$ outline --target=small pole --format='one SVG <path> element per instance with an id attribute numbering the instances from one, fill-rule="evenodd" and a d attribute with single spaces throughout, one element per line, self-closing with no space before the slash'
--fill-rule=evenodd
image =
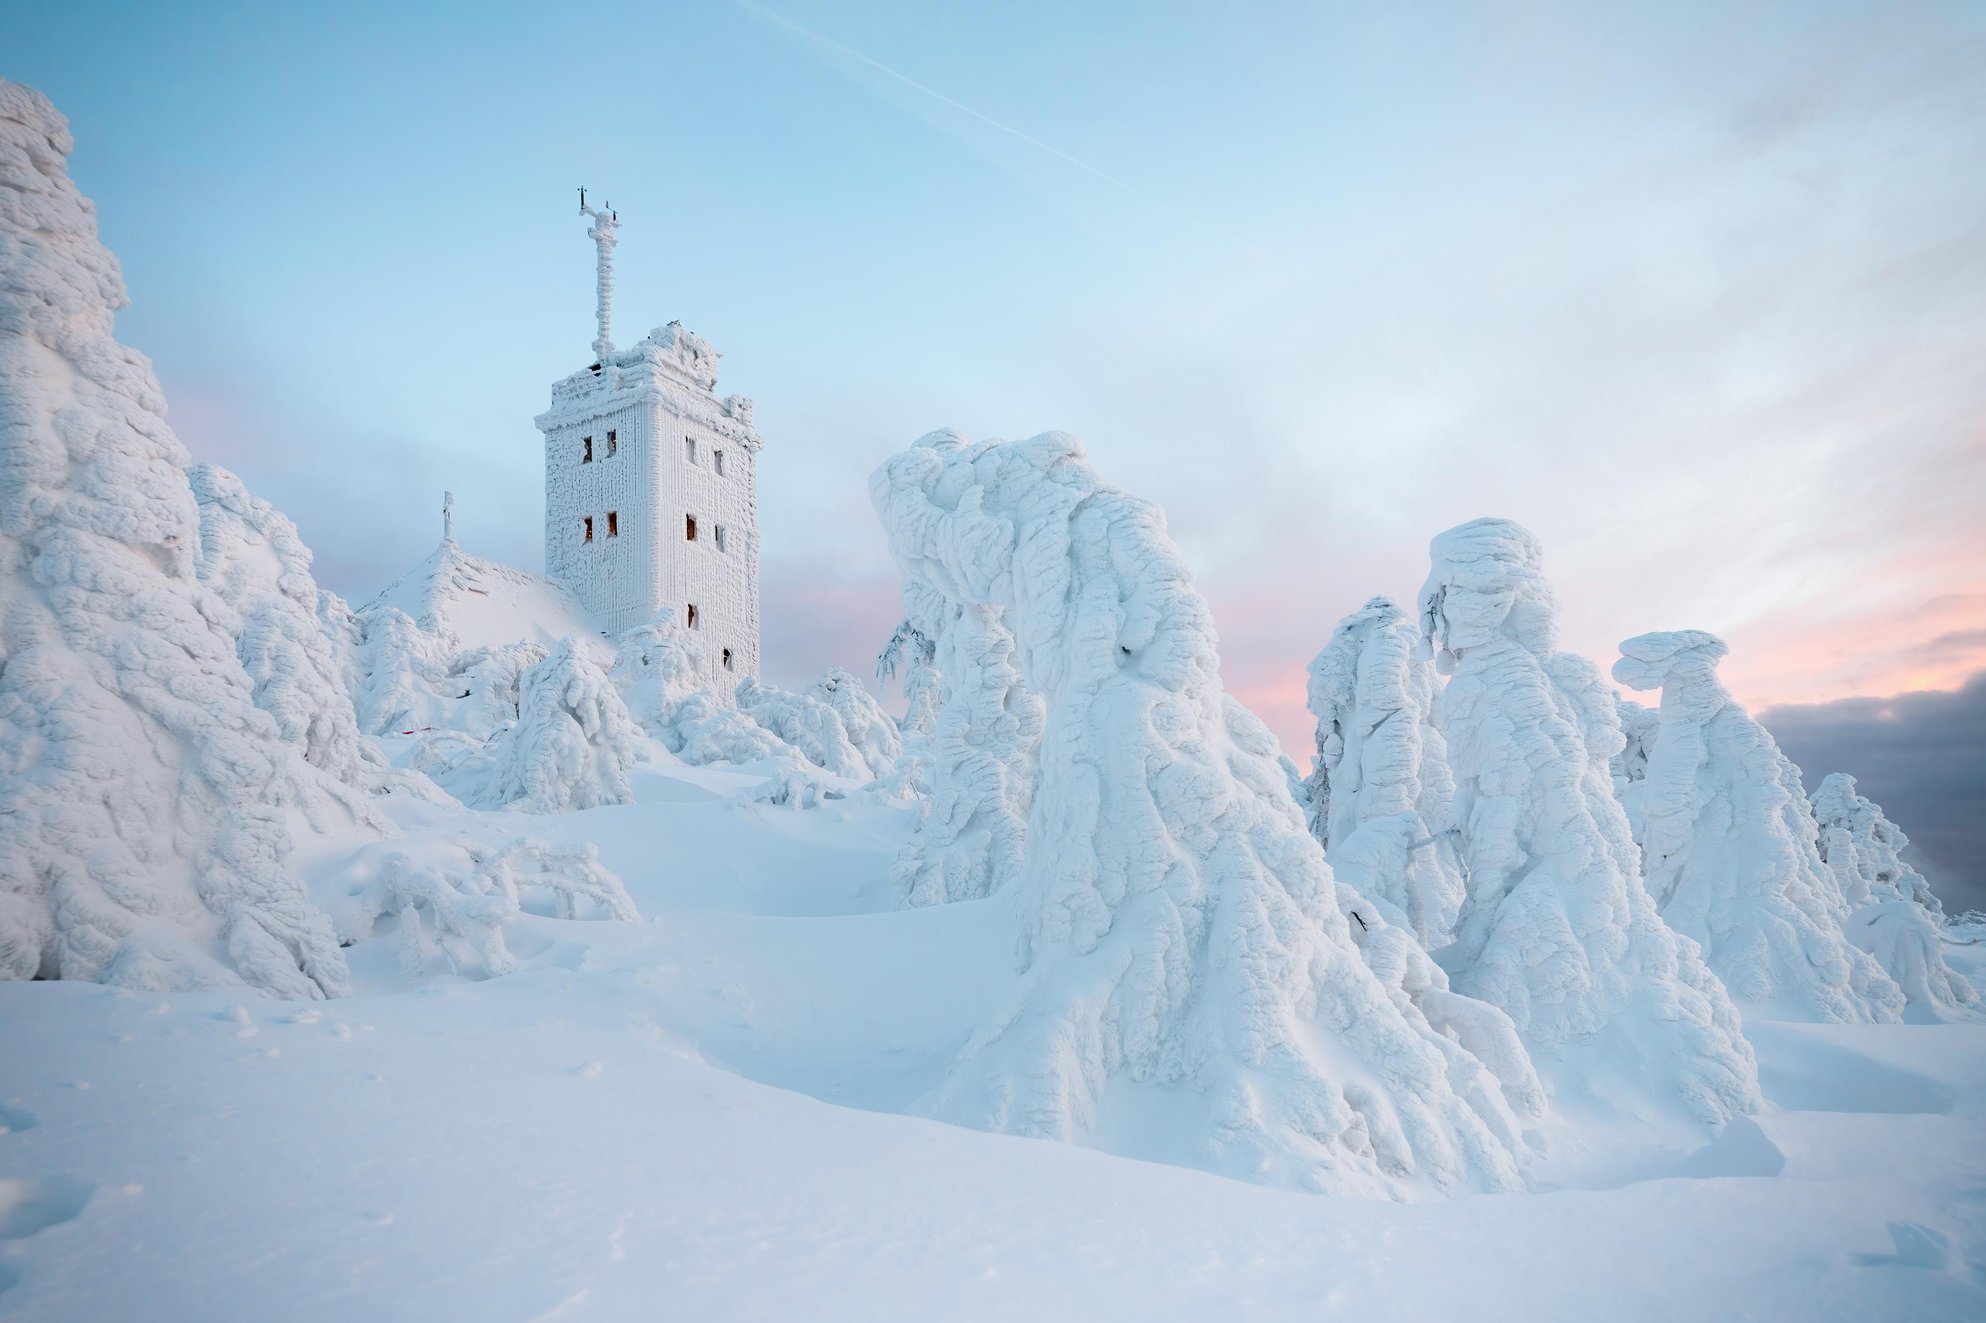
<path id="1" fill-rule="evenodd" d="M 443 507 L 444 531 L 444 542 L 451 545 L 454 541 L 452 531 L 452 516 L 453 498 L 452 491 L 445 491 Z"/>

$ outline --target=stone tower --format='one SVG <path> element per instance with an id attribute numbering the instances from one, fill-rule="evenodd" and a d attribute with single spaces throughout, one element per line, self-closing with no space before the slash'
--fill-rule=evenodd
<path id="1" fill-rule="evenodd" d="M 719 352 L 675 322 L 618 351 L 611 340 L 612 257 L 619 220 L 610 206 L 588 209 L 582 189 L 581 204 L 598 251 L 598 331 L 591 364 L 553 384 L 551 407 L 534 420 L 544 437 L 546 464 L 545 556 L 549 575 L 569 590 L 610 635 L 648 622 L 665 606 L 705 639 L 712 664 L 740 678 L 758 675 L 760 642 L 756 460 L 763 442 L 753 426 L 752 402 L 740 396 L 715 396 Z"/>

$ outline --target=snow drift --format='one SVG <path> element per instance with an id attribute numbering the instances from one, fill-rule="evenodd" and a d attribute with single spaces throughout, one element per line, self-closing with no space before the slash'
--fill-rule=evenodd
<path id="1" fill-rule="evenodd" d="M 1755 1059 L 1728 995 L 1693 944 L 1665 926 L 1641 881 L 1628 824 L 1612 787 L 1610 762 L 1624 746 L 1614 698 L 1591 663 L 1556 650 L 1556 609 L 1535 537 L 1509 520 L 1482 519 L 1442 533 L 1431 544 L 1432 571 L 1419 596 L 1422 631 L 1450 676 L 1439 708 L 1456 784 L 1454 816 L 1461 830 L 1469 885 L 1453 944 L 1440 953 L 1457 989 L 1507 1010 L 1561 1098 L 1580 1091 L 1628 1111 L 1653 1102 L 1713 1123 L 1758 1107 Z"/>
<path id="2" fill-rule="evenodd" d="M 1662 691 L 1657 730 L 1640 779 L 1629 784 L 1623 801 L 1642 845 L 1644 883 L 1666 923 L 1703 945 L 1709 964 L 1738 1000 L 1775 1018 L 1846 1022 L 1894 1020 L 1902 1010 L 1903 995 L 1868 955 L 1844 940 L 1840 923 L 1847 916 L 1816 847 L 1813 820 L 1795 768 L 1766 731 L 1736 703 L 1717 677 L 1716 664 L 1728 651 L 1721 639 L 1701 631 L 1647 633 L 1623 642 L 1613 678 L 1632 689 Z"/>
<path id="3" fill-rule="evenodd" d="M 1420 637 L 1405 611 L 1390 599 L 1378 596 L 1343 621 L 1309 668 L 1308 707 L 1317 720 L 1315 765 L 1304 786 L 1310 826 L 1340 882 L 1391 906 L 1424 947 L 1444 945 L 1462 901 L 1463 884 L 1449 823 L 1453 784 L 1443 739 L 1433 723 L 1435 679 L 1430 661 L 1418 656 Z"/>
<path id="4" fill-rule="evenodd" d="M 236 651 L 240 617 L 200 576 L 203 529 L 186 453 L 164 420 L 164 400 L 147 360 L 113 339 L 114 312 L 128 302 L 116 261 L 97 241 L 94 211 L 67 176 L 68 125 L 39 92 L 0 79 L 0 641 L 0 785 L 0 977 L 76 977 L 150 989 L 240 983 L 291 998 L 332 996 L 346 988 L 346 970 L 327 918 L 309 902 L 289 863 L 292 846 L 283 806 L 297 803 L 313 751 L 331 774 L 358 772 L 358 757 L 312 675 L 281 670 L 299 651 L 260 632 L 249 654 L 269 663 L 259 691 L 279 716 L 257 706 L 258 685 Z"/>
<path id="5" fill-rule="evenodd" d="M 1393 1194 L 1516 1187 L 1524 1178 L 1522 1125 L 1489 1068 L 1443 1035 L 1367 967 L 1337 906 L 1330 871 L 1302 819 L 1267 729 L 1222 691 L 1211 621 L 1155 508 L 1103 484 L 1071 437 L 1051 433 L 1026 442 L 971 444 L 953 433 L 934 433 L 885 463 L 871 478 L 871 495 L 903 573 L 961 606 L 998 607 L 1014 637 L 1021 678 L 1044 701 L 1045 723 L 1022 863 L 1011 885 L 1023 973 L 1008 1008 L 978 1030 L 927 1109 L 984 1128 L 1069 1140 L 1116 1122 L 1122 1144 L 1158 1090 L 1194 1112 L 1200 1162 L 1250 1180 L 1323 1190 Z"/>

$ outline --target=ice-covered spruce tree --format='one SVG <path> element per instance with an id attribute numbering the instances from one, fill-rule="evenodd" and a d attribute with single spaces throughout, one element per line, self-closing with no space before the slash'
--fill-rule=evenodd
<path id="1" fill-rule="evenodd" d="M 477 807 L 506 806 L 520 812 L 552 813 L 632 802 L 629 770 L 635 759 L 637 729 L 617 689 L 602 669 L 589 659 L 578 640 L 568 637 L 547 658 L 522 674 L 518 720 L 494 737 L 490 751 L 493 771 L 486 793 L 479 797 Z"/>
<path id="2" fill-rule="evenodd" d="M 1439 954 L 1457 989 L 1506 1009 L 1561 1101 L 1577 1096 L 1626 1111 L 1666 1105 L 1710 1123 L 1757 1108 L 1756 1060 L 1726 990 L 1707 967 L 1697 946 L 1666 926 L 1641 882 L 1628 824 L 1611 785 L 1610 761 L 1623 745 L 1615 699 L 1591 662 L 1556 650 L 1556 602 L 1542 571 L 1542 550 L 1530 532 L 1507 520 L 1481 519 L 1440 534 L 1431 545 L 1432 571 L 1419 597 L 1423 632 L 1450 677 L 1438 709 L 1456 785 L 1453 815 L 1462 832 L 1469 887 L 1453 943 Z"/>
<path id="3" fill-rule="evenodd" d="M 978 1029 L 925 1109 L 948 1119 L 1001 1131 L 1076 1140 L 1116 1121 L 1118 1135 L 1151 1128 L 1138 1109 L 1166 1090 L 1171 1131 L 1159 1153 L 1263 1183 L 1381 1196 L 1514 1187 L 1522 1181 L 1520 1124 L 1488 1066 L 1429 1024 L 1414 1001 L 1376 977 L 1355 945 L 1318 843 L 1308 834 L 1266 728 L 1222 690 L 1211 621 L 1156 508 L 1105 485 L 1067 435 L 977 445 L 937 432 L 886 462 L 871 478 L 871 494 L 901 570 L 956 604 L 999 608 L 1014 637 L 1022 680 L 1044 703 L 1045 725 L 1023 859 L 1011 886 L 1023 971 L 1006 1007 Z"/>
<path id="4" fill-rule="evenodd" d="M 1945 962 L 1942 938 L 1943 910 L 1926 879 L 1901 856 L 1909 840 L 1871 800 L 1860 794 L 1853 776 L 1834 772 L 1823 779 L 1812 800 L 1818 848 L 1848 913 L 1842 927 L 1849 940 L 1872 957 L 1901 988 L 1906 998 L 1905 1018 L 1917 1022 L 1947 1019 L 1981 1009 L 1981 998 L 1973 985 Z"/>
<path id="5" fill-rule="evenodd" d="M 1694 630 L 1650 633 L 1624 641 L 1612 676 L 1629 689 L 1661 691 L 1657 733 L 1647 753 L 1644 776 L 1627 787 L 1624 804 L 1641 840 L 1644 883 L 1666 923 L 1701 944 L 1712 969 L 1742 1004 L 1771 1018 L 1834 1022 L 1893 1021 L 1903 1009 L 1903 994 L 1870 957 L 1843 938 L 1844 912 L 1816 845 L 1813 820 L 1795 768 L 1766 731 L 1735 702 L 1716 674 L 1727 645 L 1714 635 Z"/>
<path id="6" fill-rule="evenodd" d="M 392 774 L 379 750 L 360 731 L 342 658 L 320 615 L 320 593 L 310 571 L 312 556 L 288 517 L 249 493 L 237 476 L 225 469 L 205 463 L 193 465 L 188 476 L 200 511 L 198 577 L 232 609 L 238 656 L 253 682 L 255 703 L 274 718 L 280 735 L 311 764 L 354 792 L 373 793 L 384 789 Z M 357 795 L 346 795 L 344 808 L 360 816 L 374 813 Z"/>
<path id="7" fill-rule="evenodd" d="M 153 990 L 244 983 L 284 997 L 314 998 L 343 991 L 347 972 L 327 917 L 312 905 L 292 868 L 286 814 L 318 772 L 286 742 L 236 649 L 235 612 L 200 578 L 201 524 L 186 453 L 166 423 L 164 401 L 148 361 L 113 338 L 114 314 L 127 300 L 117 262 L 97 239 L 94 209 L 65 174 L 72 141 L 65 120 L 40 93 L 0 78 L 0 977 L 76 977 Z"/>
<path id="8" fill-rule="evenodd" d="M 718 682 L 719 672 L 699 634 L 684 627 L 674 608 L 664 606 L 648 624 L 626 631 L 619 641 L 611 675 L 636 723 L 669 751 L 695 767 L 719 763 L 747 763 L 779 754 L 785 747 L 779 739 L 737 708 L 730 692 Z"/>
<path id="9" fill-rule="evenodd" d="M 913 833 L 893 863 L 892 878 L 908 906 L 977 899 L 1005 888 L 1021 865 L 1043 718 L 1040 704 L 1022 682 L 1013 640 L 997 607 L 971 603 L 950 607 L 938 634 L 935 655 L 939 694 L 935 721 L 923 747 L 927 788 Z"/>
<path id="10" fill-rule="evenodd" d="M 869 777 L 881 777 L 893 770 L 902 754 L 902 737 L 895 722 L 855 676 L 843 668 L 836 666 L 829 668 L 809 689 L 808 694 L 833 709 L 840 718 L 848 739 L 860 756 Z"/>
<path id="11" fill-rule="evenodd" d="M 1308 705 L 1317 722 L 1315 765 L 1304 786 L 1309 822 L 1340 882 L 1390 906 L 1425 947 L 1444 945 L 1462 901 L 1463 883 L 1448 817 L 1453 786 L 1442 738 L 1434 725 L 1435 679 L 1430 661 L 1418 655 L 1420 636 L 1405 610 L 1388 598 L 1376 597 L 1341 622 L 1309 668 Z"/>
<path id="12" fill-rule="evenodd" d="M 789 745 L 808 762 L 835 775 L 857 780 L 870 780 L 875 774 L 852 740 L 838 711 L 813 693 L 796 693 L 749 678 L 739 683 L 735 696 L 740 709 L 784 744 Z"/>

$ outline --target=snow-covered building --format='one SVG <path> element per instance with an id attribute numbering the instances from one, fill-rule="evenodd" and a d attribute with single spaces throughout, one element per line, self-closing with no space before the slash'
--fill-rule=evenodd
<path id="1" fill-rule="evenodd" d="M 611 207 L 591 208 L 580 202 L 598 251 L 598 332 L 589 364 L 552 385 L 551 407 L 534 420 L 546 443 L 546 562 L 549 575 L 572 593 L 610 634 L 647 624 L 661 607 L 675 607 L 686 625 L 703 633 L 716 664 L 740 677 L 757 675 L 760 649 L 756 460 L 763 441 L 753 426 L 752 401 L 741 396 L 715 396 L 719 352 L 676 322 L 653 331 L 630 348 L 616 351 L 611 338 L 612 259 L 619 219 Z"/>

